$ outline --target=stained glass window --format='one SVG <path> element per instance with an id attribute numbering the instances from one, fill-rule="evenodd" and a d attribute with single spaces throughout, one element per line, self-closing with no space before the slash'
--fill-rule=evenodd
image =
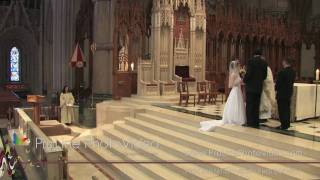
<path id="1" fill-rule="evenodd" d="M 14 81 L 15 82 L 20 81 L 20 56 L 19 49 L 17 47 L 13 47 L 10 52 L 10 81 Z"/>

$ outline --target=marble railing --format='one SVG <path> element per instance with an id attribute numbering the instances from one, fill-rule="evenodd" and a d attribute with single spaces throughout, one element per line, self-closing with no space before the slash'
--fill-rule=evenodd
<path id="1" fill-rule="evenodd" d="M 31 109 L 26 109 L 26 113 L 24 109 L 16 108 L 14 114 L 15 122 L 19 129 L 22 134 L 25 134 L 30 142 L 27 147 L 34 158 L 33 160 L 40 166 L 39 171 L 40 169 L 48 180 L 63 179 L 68 179 L 66 170 L 65 161 L 67 154 L 66 149 L 63 149 L 61 145 L 53 141 L 47 136 L 43 133 L 41 129 L 32 121 L 30 117 L 27 113 Z"/>

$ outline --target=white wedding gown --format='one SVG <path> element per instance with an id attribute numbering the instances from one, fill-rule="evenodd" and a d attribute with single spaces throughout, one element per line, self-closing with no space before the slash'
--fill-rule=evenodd
<path id="1" fill-rule="evenodd" d="M 245 109 L 244 101 L 241 89 L 241 79 L 239 75 L 240 74 L 231 74 L 229 80 L 229 87 L 233 87 L 230 93 L 224 108 L 223 116 L 222 120 L 215 120 L 200 122 L 200 126 L 201 126 L 200 130 L 203 131 L 213 131 L 217 126 L 221 126 L 227 124 L 241 125 L 245 124 L 246 120 Z"/>

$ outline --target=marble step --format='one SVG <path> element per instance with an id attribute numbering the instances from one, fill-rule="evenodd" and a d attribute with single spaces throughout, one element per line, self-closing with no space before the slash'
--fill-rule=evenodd
<path id="1" fill-rule="evenodd" d="M 196 151 L 207 152 L 211 150 L 214 154 L 218 154 L 218 156 L 214 156 L 221 161 L 232 161 L 241 162 L 254 161 L 258 161 L 262 162 L 264 159 L 246 154 L 236 155 L 232 151 L 235 149 L 230 147 L 227 143 L 219 144 L 213 144 L 199 138 L 194 137 L 190 135 L 179 132 L 177 130 L 173 130 L 153 124 L 149 122 L 138 119 L 126 118 L 128 124 L 134 127 L 163 138 L 165 139 L 169 139 L 174 142 L 183 146 L 191 148 Z M 283 166 L 279 164 L 260 164 L 245 163 L 237 166 L 237 167 L 242 168 L 249 170 L 255 170 L 260 169 L 261 171 L 268 172 L 273 171 L 278 173 L 270 173 L 270 177 L 274 179 L 284 179 L 282 178 L 296 179 L 292 174 L 288 173 L 287 174 L 279 172 L 279 169 L 283 168 Z"/>
<path id="2" fill-rule="evenodd" d="M 81 145 L 79 149 L 80 152 L 85 155 L 86 158 L 92 162 L 101 162 L 96 164 L 100 170 L 116 179 L 122 179 L 126 180 L 133 179 L 152 179 L 146 174 L 130 164 L 112 163 L 112 164 L 107 162 L 112 161 L 125 161 L 120 157 L 119 157 L 118 153 L 113 153 L 97 145 L 80 141 Z"/>
<path id="3" fill-rule="evenodd" d="M 198 116 L 193 115 L 179 112 L 174 111 L 161 108 L 153 107 L 155 108 L 148 108 L 145 110 L 147 115 L 148 114 L 152 115 L 166 119 L 170 119 L 172 121 L 181 122 L 195 127 L 199 126 L 199 122 L 204 121 L 209 119 Z"/>
<path id="4" fill-rule="evenodd" d="M 235 137 L 240 133 L 242 134 L 242 138 L 250 141 L 262 143 L 269 146 L 276 147 L 283 149 L 287 149 L 305 152 L 304 154 L 314 158 L 320 158 L 320 143 L 312 141 L 281 134 L 268 131 L 261 130 L 253 128 L 245 128 L 237 126 L 232 127 L 228 126 L 225 127 L 217 130 L 217 132 L 222 133 L 222 132 L 227 134 L 230 136 Z M 253 138 L 252 134 L 254 134 Z"/>
<path id="5" fill-rule="evenodd" d="M 136 139 L 142 139 L 155 142 L 159 144 L 158 148 L 152 149 L 153 148 L 144 149 L 143 153 L 151 158 L 155 161 L 166 162 L 164 161 L 185 162 L 187 161 L 192 162 L 201 162 L 201 159 L 197 158 L 197 156 L 208 156 L 204 154 L 198 154 L 193 149 L 176 144 L 168 139 L 162 138 L 149 133 L 137 128 L 131 126 L 127 124 L 118 124 L 114 126 L 118 131 L 130 137 L 134 137 Z M 173 165 L 172 169 L 177 172 L 181 173 L 181 168 L 184 175 L 187 172 L 191 173 L 194 176 L 201 176 L 202 179 L 205 179 L 215 177 L 230 179 L 248 179 L 243 177 L 227 171 L 226 169 L 231 166 L 227 164 L 214 165 L 198 163 L 188 163 L 180 164 L 178 163 Z M 197 179 L 190 175 L 189 174 L 190 179 Z"/>
<path id="6" fill-rule="evenodd" d="M 175 94 L 177 95 L 172 95 L 154 96 L 145 96 L 133 95 L 129 98 L 124 97 L 123 99 L 128 100 L 139 103 L 147 104 L 158 103 L 166 103 L 177 104 L 179 101 L 179 94 Z M 221 102 L 221 98 L 223 97 L 219 96 L 218 95 L 217 102 Z M 197 96 L 196 99 L 197 101 Z"/>
<path id="7" fill-rule="evenodd" d="M 124 134 L 119 131 L 115 130 L 109 130 L 107 129 L 103 131 L 105 135 L 104 139 L 110 139 L 114 142 L 120 143 L 120 147 L 117 147 L 117 150 L 128 156 L 123 159 L 127 158 L 131 161 L 153 162 L 161 160 L 161 159 L 155 157 L 160 155 L 165 156 L 162 152 L 157 149 L 156 144 L 150 145 L 152 144 L 142 144 L 148 142 L 137 139 L 130 136 Z M 199 177 L 189 173 L 185 170 L 180 168 L 177 166 L 170 164 L 163 164 L 157 163 L 143 164 L 140 165 L 160 176 L 159 178 L 154 177 L 152 178 L 158 179 L 162 178 L 167 179 L 186 179 L 190 178 L 195 179 L 202 179 Z M 174 158 L 176 157 L 171 157 Z"/>
<path id="8" fill-rule="evenodd" d="M 163 118 L 153 115 L 145 113 L 138 113 L 136 117 L 141 120 L 146 120 L 150 123 L 155 123 L 160 126 L 179 131 L 182 133 L 188 134 L 201 139 L 205 139 L 214 143 L 218 143 L 212 140 L 217 136 L 224 135 L 230 138 L 236 138 L 240 140 L 244 140 L 249 143 L 253 143 L 260 146 L 269 147 L 270 143 L 274 148 L 284 151 L 288 151 L 281 144 L 291 142 L 288 144 L 284 144 L 284 146 L 291 145 L 293 150 L 300 152 L 306 151 L 311 154 L 305 154 L 305 157 L 317 160 L 320 158 L 320 151 L 314 150 L 318 148 L 320 143 L 316 144 L 313 142 L 307 141 L 305 140 L 279 134 L 260 130 L 258 129 L 239 126 L 227 125 L 221 127 L 217 127 L 217 130 L 214 132 L 199 132 L 199 122 L 196 126 L 180 121 L 176 121 L 171 119 Z M 254 140 L 257 136 L 265 141 L 269 143 L 261 142 L 258 140 Z M 243 139 L 239 139 L 239 135 L 243 133 L 245 135 Z M 266 135 L 274 137 L 274 139 L 271 139 L 265 136 Z M 238 131 L 238 133 L 230 133 L 230 131 Z M 299 143 L 294 144 L 297 140 Z M 247 136 L 253 137 L 249 139 Z M 259 134 L 262 134 L 261 138 Z M 305 147 L 308 146 L 308 148 Z"/>
<path id="9" fill-rule="evenodd" d="M 179 101 L 179 96 L 140 96 L 134 95 L 130 97 L 123 97 L 122 100 L 125 101 L 133 103 L 140 105 L 149 105 L 155 103 L 169 103 L 173 104 L 174 103 L 178 103 Z"/>
<path id="10" fill-rule="evenodd" d="M 214 144 L 218 144 L 229 147 L 231 149 L 235 149 L 237 148 L 243 152 L 254 152 L 249 156 L 254 156 L 259 158 L 264 161 L 316 161 L 320 159 L 315 157 L 312 158 L 305 155 L 299 151 L 294 154 L 287 150 L 269 147 L 269 146 L 257 143 L 243 139 L 239 138 L 239 133 L 237 137 L 231 137 L 224 133 L 201 133 L 198 131 L 198 127 L 189 126 L 188 124 L 180 123 L 173 121 L 157 117 L 149 114 L 142 113 L 137 115 L 137 118 L 154 124 L 183 134 L 187 134 L 191 136 Z M 313 165 L 307 164 L 302 167 L 300 166 L 292 166 L 290 163 L 281 167 L 289 171 L 297 170 L 296 176 L 305 177 L 315 178 L 320 176 L 320 173 L 316 172 L 318 167 Z M 232 128 L 235 126 L 223 126 L 226 127 Z M 244 127 L 241 128 L 245 129 Z"/>
<path id="11" fill-rule="evenodd" d="M 259 141 L 260 138 L 266 139 L 268 141 L 267 145 L 274 141 L 279 145 L 283 144 L 285 146 L 287 145 L 292 146 L 292 145 L 308 149 L 301 149 L 304 150 L 310 149 L 311 150 L 320 149 L 320 143 L 308 140 L 297 138 L 282 134 L 272 132 L 258 129 L 254 128 L 245 128 L 241 126 L 224 126 L 223 129 L 218 128 L 217 132 L 221 130 L 224 131 L 229 130 L 235 132 L 228 135 L 235 137 L 240 133 L 244 133 L 250 136 L 252 140 Z M 191 126 L 199 128 L 200 126 L 201 121 L 211 120 L 201 117 L 183 113 L 165 109 L 157 108 L 148 108 L 145 113 L 161 117 L 173 121 L 182 123 L 187 124 Z M 260 137 L 256 139 L 255 137 Z M 317 155 L 319 152 L 316 152 Z M 254 136 L 251 135 L 254 134 Z"/>
<path id="12" fill-rule="evenodd" d="M 171 95 L 155 96 L 146 96 L 132 95 L 131 98 L 134 99 L 140 99 L 148 101 L 154 101 L 154 100 L 158 101 L 171 102 L 175 102 L 179 101 L 179 94 L 174 94 L 176 95 Z"/>
<path id="13" fill-rule="evenodd" d="M 148 105 L 152 103 L 149 101 L 144 100 L 136 98 L 131 98 L 123 97 L 122 100 L 123 101 L 133 104 L 140 105 Z"/>
<path id="14" fill-rule="evenodd" d="M 189 161 L 198 162 L 205 161 L 222 162 L 214 156 L 215 151 L 211 153 L 201 148 L 199 149 L 197 145 L 182 145 L 178 143 L 172 142 L 173 138 L 169 136 L 167 137 L 161 137 L 157 135 L 153 134 L 132 126 L 129 124 L 125 128 L 121 126 L 115 126 L 115 128 L 123 132 L 135 137 L 140 138 L 149 137 L 149 140 L 153 140 L 157 142 L 161 142 L 160 147 L 164 151 L 168 153 L 178 157 L 185 161 Z M 260 179 L 267 178 L 260 175 L 257 171 L 259 171 L 259 167 L 253 168 L 245 168 L 237 165 L 225 163 L 226 164 L 213 164 L 213 166 L 207 166 L 209 165 L 204 166 L 201 164 L 196 164 L 200 167 L 193 169 L 198 169 L 199 171 L 208 172 L 215 172 L 219 173 L 219 175 L 228 177 L 228 179 L 251 178 L 256 177 Z M 237 172 L 241 172 L 241 176 L 239 178 Z M 139 135 L 142 131 L 143 135 Z M 233 169 L 236 173 L 232 172 Z"/>
<path id="15" fill-rule="evenodd" d="M 78 163 L 72 164 L 73 163 L 68 164 L 68 170 L 69 176 L 73 179 L 91 179 L 93 176 L 100 180 L 105 179 L 106 179 L 106 176 L 101 172 L 92 164 L 85 159 L 79 152 L 74 149 L 75 148 L 70 147 L 69 149 L 68 147 L 68 154 L 69 158 L 68 161 L 76 161 L 87 162 L 89 163 L 85 163 L 77 164 Z"/>

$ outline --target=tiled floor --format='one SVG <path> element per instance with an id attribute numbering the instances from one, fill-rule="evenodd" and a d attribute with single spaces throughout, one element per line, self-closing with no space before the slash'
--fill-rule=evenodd
<path id="1" fill-rule="evenodd" d="M 307 134 L 318 136 L 320 136 L 320 119 L 309 119 L 311 120 L 307 120 L 291 123 L 291 127 L 287 130 L 295 131 Z M 270 127 L 276 127 L 280 125 L 280 122 L 276 120 L 267 120 L 269 121 L 264 124 Z"/>
<path id="2" fill-rule="evenodd" d="M 224 105 L 225 104 L 219 104 L 215 105 L 200 105 L 184 107 L 179 106 L 175 106 L 175 105 L 171 107 L 179 108 L 183 108 L 190 111 L 203 112 L 201 113 L 208 114 L 218 116 L 222 116 Z"/>

